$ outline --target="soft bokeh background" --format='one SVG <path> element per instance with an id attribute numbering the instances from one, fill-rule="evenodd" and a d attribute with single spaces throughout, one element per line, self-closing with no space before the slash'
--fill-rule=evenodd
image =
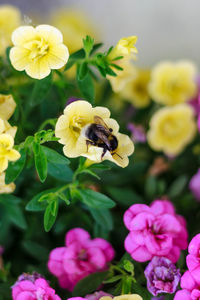
<path id="1" fill-rule="evenodd" d="M 102 39 L 107 45 L 114 44 L 120 37 L 135 34 L 139 37 L 138 45 L 139 51 L 139 64 L 143 66 L 152 65 L 162 59 L 175 59 L 186 58 L 191 59 L 198 64 L 200 59 L 200 39 L 199 35 L 200 21 L 199 11 L 200 11 L 200 0 L 169 0 L 165 1 L 153 0 L 102 0 L 100 1 L 84 0 L 12 0 L 4 1 L 0 0 L 0 4 L 12 4 L 18 6 L 24 14 L 30 16 L 39 14 L 43 16 L 51 10 L 63 6 L 77 8 L 84 11 L 93 21 L 99 29 Z"/>

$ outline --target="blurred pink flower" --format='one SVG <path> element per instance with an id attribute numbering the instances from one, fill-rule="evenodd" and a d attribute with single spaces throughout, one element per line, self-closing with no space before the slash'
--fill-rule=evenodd
<path id="1" fill-rule="evenodd" d="M 48 282 L 38 274 L 36 272 L 32 275 L 28 274 L 24 274 L 19 277 L 17 282 L 16 282 L 12 288 L 12 296 L 13 300 L 61 300 L 59 296 L 55 294 L 55 290 L 49 286 Z M 37 276 L 35 275 L 34 274 L 37 274 Z"/>
<path id="2" fill-rule="evenodd" d="M 141 143 L 145 143 L 146 141 L 146 134 L 143 126 L 141 125 L 137 125 L 133 123 L 128 123 L 127 127 L 128 131 L 129 129 L 130 131 L 132 135 L 131 134 L 131 139 L 135 142 Z"/>
<path id="3" fill-rule="evenodd" d="M 95 293 L 87 295 L 84 297 L 88 300 L 98 300 L 102 297 L 106 296 L 113 297 L 111 294 L 106 293 L 103 291 L 96 291 L 98 292 L 93 292 Z"/>
<path id="4" fill-rule="evenodd" d="M 48 264 L 49 271 L 57 277 L 61 287 L 72 291 L 77 282 L 83 278 L 94 272 L 106 270 L 109 262 L 113 259 L 114 255 L 114 250 L 109 242 L 101 238 L 96 238 L 91 240 L 88 232 L 80 228 L 76 228 L 69 231 L 66 235 L 65 244 L 67 246 L 53 249 L 50 254 Z"/>
<path id="5" fill-rule="evenodd" d="M 182 290 L 178 291 L 175 295 L 174 300 L 196 300 L 200 299 L 200 285 L 197 284 L 189 271 L 186 271 L 183 275 L 181 279 L 181 286 Z"/>
<path id="6" fill-rule="evenodd" d="M 136 204 L 131 206 L 124 214 L 124 221 L 125 225 L 130 232 L 125 240 L 125 248 L 135 261 L 144 262 L 150 260 L 155 256 L 160 256 L 168 258 L 174 263 L 179 259 L 181 249 L 187 249 L 187 238 L 188 236 L 186 228 L 186 223 L 183 217 L 176 214 L 172 202 L 165 200 L 156 200 L 149 206 L 142 204 Z"/>
<path id="7" fill-rule="evenodd" d="M 200 234 L 197 234 L 191 241 L 188 247 L 188 251 L 189 253 L 186 258 L 186 260 L 187 266 L 192 276 L 199 285 L 200 285 Z"/>
<path id="8" fill-rule="evenodd" d="M 191 179 L 189 185 L 189 187 L 191 191 L 197 200 L 200 201 L 200 167 L 197 172 Z"/>

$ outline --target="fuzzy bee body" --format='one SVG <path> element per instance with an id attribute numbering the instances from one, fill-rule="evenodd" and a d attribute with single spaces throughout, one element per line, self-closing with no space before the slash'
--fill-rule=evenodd
<path id="1" fill-rule="evenodd" d="M 87 145 L 91 145 L 103 148 L 102 159 L 106 152 L 106 151 L 110 151 L 113 156 L 113 152 L 117 149 L 118 145 L 118 141 L 116 137 L 112 133 L 112 129 L 107 127 L 107 126 L 101 118 L 95 115 L 94 119 L 94 123 L 90 124 L 87 129 L 85 133 L 86 138 L 87 136 L 87 142 L 86 140 Z"/>

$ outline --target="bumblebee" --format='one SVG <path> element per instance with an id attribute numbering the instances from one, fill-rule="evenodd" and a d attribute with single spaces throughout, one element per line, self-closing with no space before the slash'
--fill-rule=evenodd
<path id="1" fill-rule="evenodd" d="M 111 151 L 109 152 L 113 155 L 116 154 L 119 156 L 116 152 L 113 152 L 117 149 L 118 145 L 118 141 L 115 135 L 112 134 L 113 131 L 112 128 L 108 128 L 108 127 L 102 119 L 98 116 L 94 116 L 94 123 L 90 124 L 87 128 L 85 132 L 87 148 L 89 144 L 90 145 L 96 146 L 104 149 L 103 150 L 101 157 L 102 159 L 107 151 Z"/>

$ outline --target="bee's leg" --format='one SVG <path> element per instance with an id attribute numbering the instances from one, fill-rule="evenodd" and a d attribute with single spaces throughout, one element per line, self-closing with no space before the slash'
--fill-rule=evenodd
<path id="1" fill-rule="evenodd" d="M 115 154 L 116 155 L 120 158 L 123 159 L 118 153 L 114 152 L 113 154 L 112 152 L 112 156 Z"/>
<path id="2" fill-rule="evenodd" d="M 102 160 L 107 150 L 105 146 L 103 149 L 103 151 L 101 156 L 101 160 Z"/>
<path id="3" fill-rule="evenodd" d="M 88 145 L 91 145 L 95 146 L 96 144 L 96 143 L 89 140 L 86 140 L 87 150 L 88 153 Z"/>

